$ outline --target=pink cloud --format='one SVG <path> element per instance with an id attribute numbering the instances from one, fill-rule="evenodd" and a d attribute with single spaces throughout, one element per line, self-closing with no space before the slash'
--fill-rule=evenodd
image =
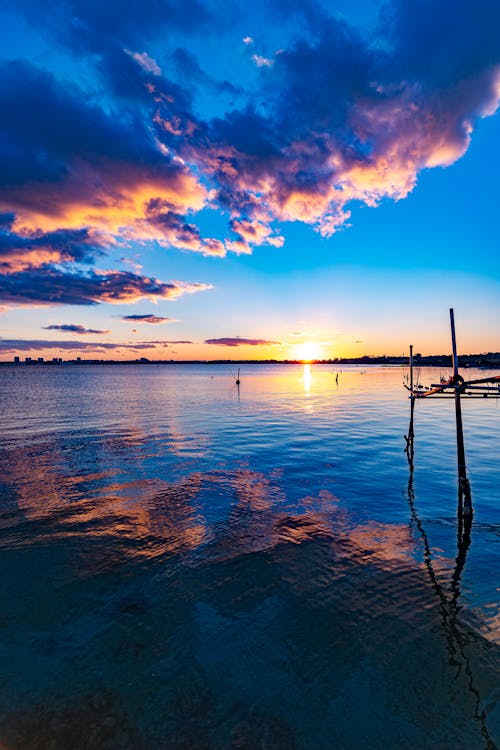
<path id="1" fill-rule="evenodd" d="M 127 49 L 123 50 L 138 63 L 138 64 L 145 72 L 150 73 L 155 76 L 161 76 L 162 71 L 160 67 L 156 61 L 145 52 L 141 53 L 133 52 Z"/>
<path id="2" fill-rule="evenodd" d="M 274 65 L 274 60 L 265 57 L 257 54 L 253 54 L 251 58 L 257 67 L 261 68 L 265 67 L 270 68 Z"/>

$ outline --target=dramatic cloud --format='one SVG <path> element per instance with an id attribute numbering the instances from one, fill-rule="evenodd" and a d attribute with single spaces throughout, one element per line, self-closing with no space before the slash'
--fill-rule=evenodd
<path id="1" fill-rule="evenodd" d="M 4 215 L 4 221 L 0 223 L 0 275 L 42 266 L 52 263 L 59 263 L 75 262 L 88 264 L 93 262 L 96 257 L 103 254 L 102 249 L 103 240 L 96 234 L 91 233 L 87 228 L 75 230 L 57 230 L 49 233 L 26 231 L 15 232 L 12 228 L 16 219 L 14 214 Z"/>
<path id="2" fill-rule="evenodd" d="M 175 282 L 168 283 L 129 272 L 113 270 L 82 270 L 82 264 L 88 266 L 104 254 L 105 236 L 86 228 L 78 229 L 62 229 L 46 232 L 23 229 L 13 231 L 18 217 L 14 214 L 0 214 L 0 300 L 4 302 L 33 305 L 42 304 L 92 304 L 100 302 L 133 302 L 142 298 L 157 299 L 174 299 L 184 294 L 211 288 L 206 284 Z"/>
<path id="3" fill-rule="evenodd" d="M 394 3 L 386 7 L 375 36 L 369 42 L 344 22 L 330 17 L 318 4 L 304 3 L 304 33 L 279 53 L 252 103 L 210 123 L 207 136 L 196 142 L 197 131 L 189 143 L 177 143 L 183 154 L 202 163 L 218 187 L 218 202 L 234 216 L 233 224 L 249 220 L 270 226 L 274 220 L 308 222 L 327 237 L 350 220 L 349 204 L 356 200 L 374 206 L 383 198 L 403 199 L 413 188 L 421 169 L 452 164 L 466 151 L 476 119 L 491 114 L 497 108 L 500 91 L 500 44 L 492 30 L 492 20 L 500 21 L 500 7 L 489 0 L 479 15 L 469 3 L 444 1 L 437 5 L 426 0 Z M 262 234 L 242 241 L 260 245 Z"/>
<path id="4" fill-rule="evenodd" d="M 47 266 L 33 271 L 23 271 L 0 277 L 0 301 L 31 305 L 89 305 L 103 302 L 115 304 L 135 302 L 145 298 L 152 300 L 165 299 L 175 299 L 183 295 L 205 290 L 211 288 L 207 284 L 179 282 L 175 281 L 167 283 L 156 279 L 121 271 L 94 271 L 87 273 L 71 273 Z"/>
<path id="5" fill-rule="evenodd" d="M 228 57 L 234 42 L 228 19 L 238 15 L 213 2 L 153 0 L 116 6 L 99 0 L 56 1 L 49 12 L 36 0 L 20 0 L 15 7 L 66 55 L 83 58 L 88 69 L 84 84 L 61 82 L 55 75 L 24 60 L 0 63 L 0 162 L 0 210 L 15 218 L 5 230 L 7 238 L 0 248 L 0 271 L 11 278 L 1 279 L 9 301 L 17 282 L 13 274 L 46 267 L 48 276 L 56 274 L 53 263 L 82 263 L 112 243 L 151 242 L 211 256 L 251 252 L 254 246 L 284 244 L 278 223 L 301 220 L 326 236 L 349 224 L 351 207 L 359 202 L 375 207 L 383 198 L 402 199 L 414 188 L 421 170 L 452 164 L 466 152 L 477 119 L 493 114 L 500 98 L 500 6 L 496 0 L 483 0 L 480 10 L 467 0 L 394 0 L 384 5 L 375 28 L 363 34 L 313 0 L 279 0 L 242 9 L 234 51 L 234 81 L 219 80 L 203 69 L 193 48 L 208 35 L 218 35 Z M 281 48 L 270 55 L 254 53 L 253 39 L 244 30 L 257 28 L 258 13 L 269 15 L 268 27 L 275 25 Z M 229 231 L 219 237 L 204 237 L 200 227 L 208 209 L 225 215 Z M 250 60 L 261 69 L 247 74 Z M 110 301 L 99 293 L 93 301 Z M 245 62 L 238 69 L 238 54 Z"/>
<path id="6" fill-rule="evenodd" d="M 280 345 L 280 342 L 268 340 L 236 337 L 231 337 L 227 338 L 217 338 L 205 340 L 204 344 L 214 345 L 218 345 L 232 347 L 242 346 L 246 345 L 251 346 Z"/>
<path id="7" fill-rule="evenodd" d="M 192 171 L 165 151 L 155 139 L 149 124 L 140 117 L 140 112 L 107 112 L 74 86 L 71 90 L 58 83 L 54 77 L 26 62 L 5 62 L 0 65 L 0 97 L 3 103 L 0 113 L 2 173 L 0 179 L 0 209 L 17 213 L 15 230 L 29 232 L 52 232 L 57 230 L 88 229 L 135 239 L 154 239 L 158 233 L 147 223 L 150 201 L 159 201 L 178 216 L 186 212 L 201 210 L 207 199 L 207 191 Z M 44 117 L 34 121 L 32 111 L 44 111 Z"/>
<path id="8" fill-rule="evenodd" d="M 125 321 L 130 321 L 136 323 L 143 323 L 158 324 L 174 322 L 172 318 L 157 316 L 153 314 L 130 314 L 132 315 L 121 316 L 121 319 Z"/>
<path id="9" fill-rule="evenodd" d="M 86 328 L 80 324 L 54 324 L 47 326 L 43 327 L 44 330 L 56 330 L 60 331 L 73 333 L 78 334 L 108 334 L 111 332 L 108 330 L 101 330 Z"/>

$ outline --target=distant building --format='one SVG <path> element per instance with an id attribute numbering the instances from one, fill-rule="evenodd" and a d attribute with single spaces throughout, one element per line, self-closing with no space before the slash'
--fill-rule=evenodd
<path id="1" fill-rule="evenodd" d="M 40 363 L 44 363 L 44 358 L 42 357 L 38 357 L 37 361 L 40 365 Z"/>
<path id="2" fill-rule="evenodd" d="M 26 357 L 25 359 L 25 363 L 27 364 L 31 364 L 32 362 L 32 358 L 30 357 Z"/>
<path id="3" fill-rule="evenodd" d="M 20 364 L 20 358 L 19 356 L 15 356 L 14 359 L 14 363 L 16 364 Z"/>

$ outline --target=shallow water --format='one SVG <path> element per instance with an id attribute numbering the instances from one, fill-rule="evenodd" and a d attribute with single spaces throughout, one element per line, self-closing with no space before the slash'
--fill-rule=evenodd
<path id="1" fill-rule="evenodd" d="M 403 449 L 410 411 L 401 368 L 343 368 L 337 385 L 332 366 L 244 366 L 239 392 L 234 383 L 234 366 L 168 365 L 164 366 L 85 366 L 1 368 L 0 373 L 0 524 L 2 607 L 0 614 L 0 747 L 10 750 L 126 748 L 312 750 L 339 748 L 491 749 L 500 745 L 500 599 L 499 594 L 500 402 L 490 399 L 463 402 L 466 451 L 475 513 L 471 533 L 458 539 L 456 461 L 453 401 L 416 402 L 414 471 L 411 476 Z M 434 383 L 442 372 L 422 368 L 421 380 Z"/>

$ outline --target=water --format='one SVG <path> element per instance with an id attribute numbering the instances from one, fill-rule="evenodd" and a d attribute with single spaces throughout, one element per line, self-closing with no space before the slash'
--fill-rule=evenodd
<path id="1" fill-rule="evenodd" d="M 500 483 L 499 404 L 490 398 L 463 403 L 466 449 L 475 513 L 470 537 L 457 546 L 457 490 L 453 401 L 416 402 L 415 468 L 411 478 L 403 449 L 410 411 L 399 368 L 343 368 L 337 387 L 332 366 L 244 366 L 239 393 L 234 383 L 234 366 L 7 367 L 0 370 L 0 516 L 1 532 L 0 747 L 9 750 L 117 748 L 191 750 L 306 750 L 402 748 L 466 750 L 500 747 L 499 487 Z M 435 382 L 441 372 L 422 369 L 424 382 Z"/>

